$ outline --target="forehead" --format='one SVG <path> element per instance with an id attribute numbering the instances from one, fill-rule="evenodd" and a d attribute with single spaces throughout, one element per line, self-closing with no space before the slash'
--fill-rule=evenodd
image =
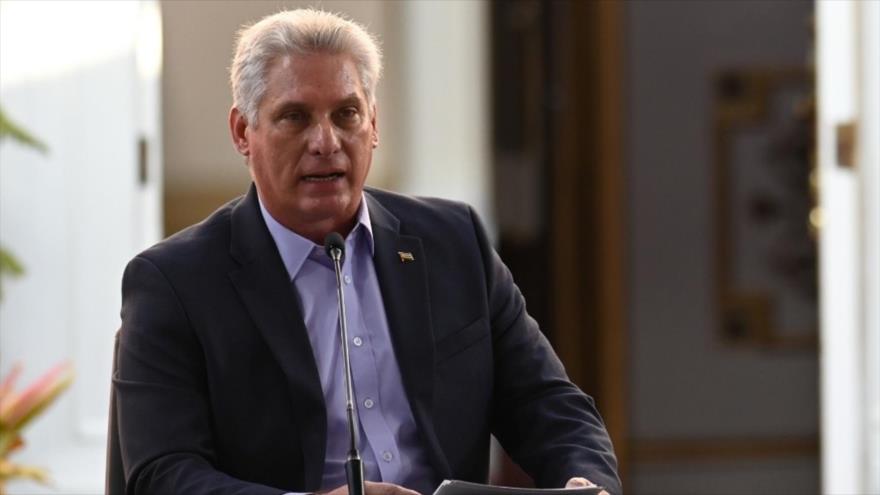
<path id="1" fill-rule="evenodd" d="M 271 65 L 266 76 L 267 88 L 261 106 L 292 102 L 310 105 L 332 104 L 337 100 L 347 98 L 354 94 L 365 100 L 365 95 L 355 63 L 351 55 L 316 53 L 303 55 L 286 55 L 276 59 Z"/>

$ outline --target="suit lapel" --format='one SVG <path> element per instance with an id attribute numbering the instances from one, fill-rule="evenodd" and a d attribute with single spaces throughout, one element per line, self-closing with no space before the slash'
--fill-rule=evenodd
<path id="1" fill-rule="evenodd" d="M 426 440 L 434 466 L 442 477 L 449 477 L 451 472 L 434 431 L 431 411 L 433 404 L 434 344 L 427 274 L 427 261 L 420 238 L 399 234 L 399 221 L 368 192 L 366 196 L 368 203 L 374 238 L 374 262 L 393 344 L 400 371 L 413 414 Z"/>
<path id="2" fill-rule="evenodd" d="M 239 268 L 230 272 L 230 277 L 252 318 L 284 372 L 294 401 L 293 416 L 300 428 L 304 461 L 304 482 L 306 490 L 318 490 L 321 486 L 326 445 L 326 412 L 318 371 L 301 312 L 297 305 L 293 288 L 276 247 L 261 217 L 255 189 L 252 185 L 247 195 L 232 211 L 231 255 L 241 264 Z"/>

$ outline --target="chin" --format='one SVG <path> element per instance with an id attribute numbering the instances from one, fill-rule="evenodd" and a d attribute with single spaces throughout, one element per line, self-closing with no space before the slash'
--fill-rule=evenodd
<path id="1" fill-rule="evenodd" d="M 302 210 L 309 210 L 315 213 L 323 212 L 328 215 L 338 214 L 346 210 L 350 203 L 350 195 L 332 195 L 313 197 L 301 203 Z"/>

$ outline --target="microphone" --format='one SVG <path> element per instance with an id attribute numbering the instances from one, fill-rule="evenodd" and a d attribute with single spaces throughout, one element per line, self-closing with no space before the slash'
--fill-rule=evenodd
<path id="1" fill-rule="evenodd" d="M 343 238 L 338 232 L 332 232 L 325 237 L 324 247 L 326 255 L 333 261 L 336 279 L 338 306 L 338 316 L 342 346 L 344 370 L 344 378 L 346 394 L 346 409 L 350 438 L 350 447 L 345 466 L 349 495 L 365 495 L 363 468 L 363 463 L 358 450 L 357 443 L 359 436 L 357 414 L 354 404 L 354 397 L 346 320 L 346 316 L 341 270 L 345 252 L 345 243 Z"/>

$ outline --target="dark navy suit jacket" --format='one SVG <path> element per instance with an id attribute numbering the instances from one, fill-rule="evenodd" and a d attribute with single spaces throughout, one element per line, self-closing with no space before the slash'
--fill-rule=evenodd
<path id="1" fill-rule="evenodd" d="M 253 185 L 247 195 L 230 202 L 202 222 L 179 233 L 140 254 L 129 263 L 123 279 L 122 325 L 114 384 L 121 451 L 128 493 L 191 494 L 276 494 L 286 491 L 313 491 L 319 489 L 325 455 L 326 413 L 317 369 L 293 287 L 261 215 Z M 526 313 L 524 301 L 510 274 L 491 247 L 474 212 L 466 205 L 438 199 L 418 199 L 372 189 L 366 191 L 375 242 L 374 260 L 393 343 L 409 401 L 435 469 L 441 477 L 483 482 L 487 479 L 490 434 L 494 434 L 513 457 L 542 487 L 562 487 L 571 476 L 585 476 L 616 494 L 620 492 L 614 455 L 605 429 L 592 400 L 570 383 L 559 361 L 533 319 Z M 398 252 L 412 253 L 413 261 L 403 262 Z"/>

